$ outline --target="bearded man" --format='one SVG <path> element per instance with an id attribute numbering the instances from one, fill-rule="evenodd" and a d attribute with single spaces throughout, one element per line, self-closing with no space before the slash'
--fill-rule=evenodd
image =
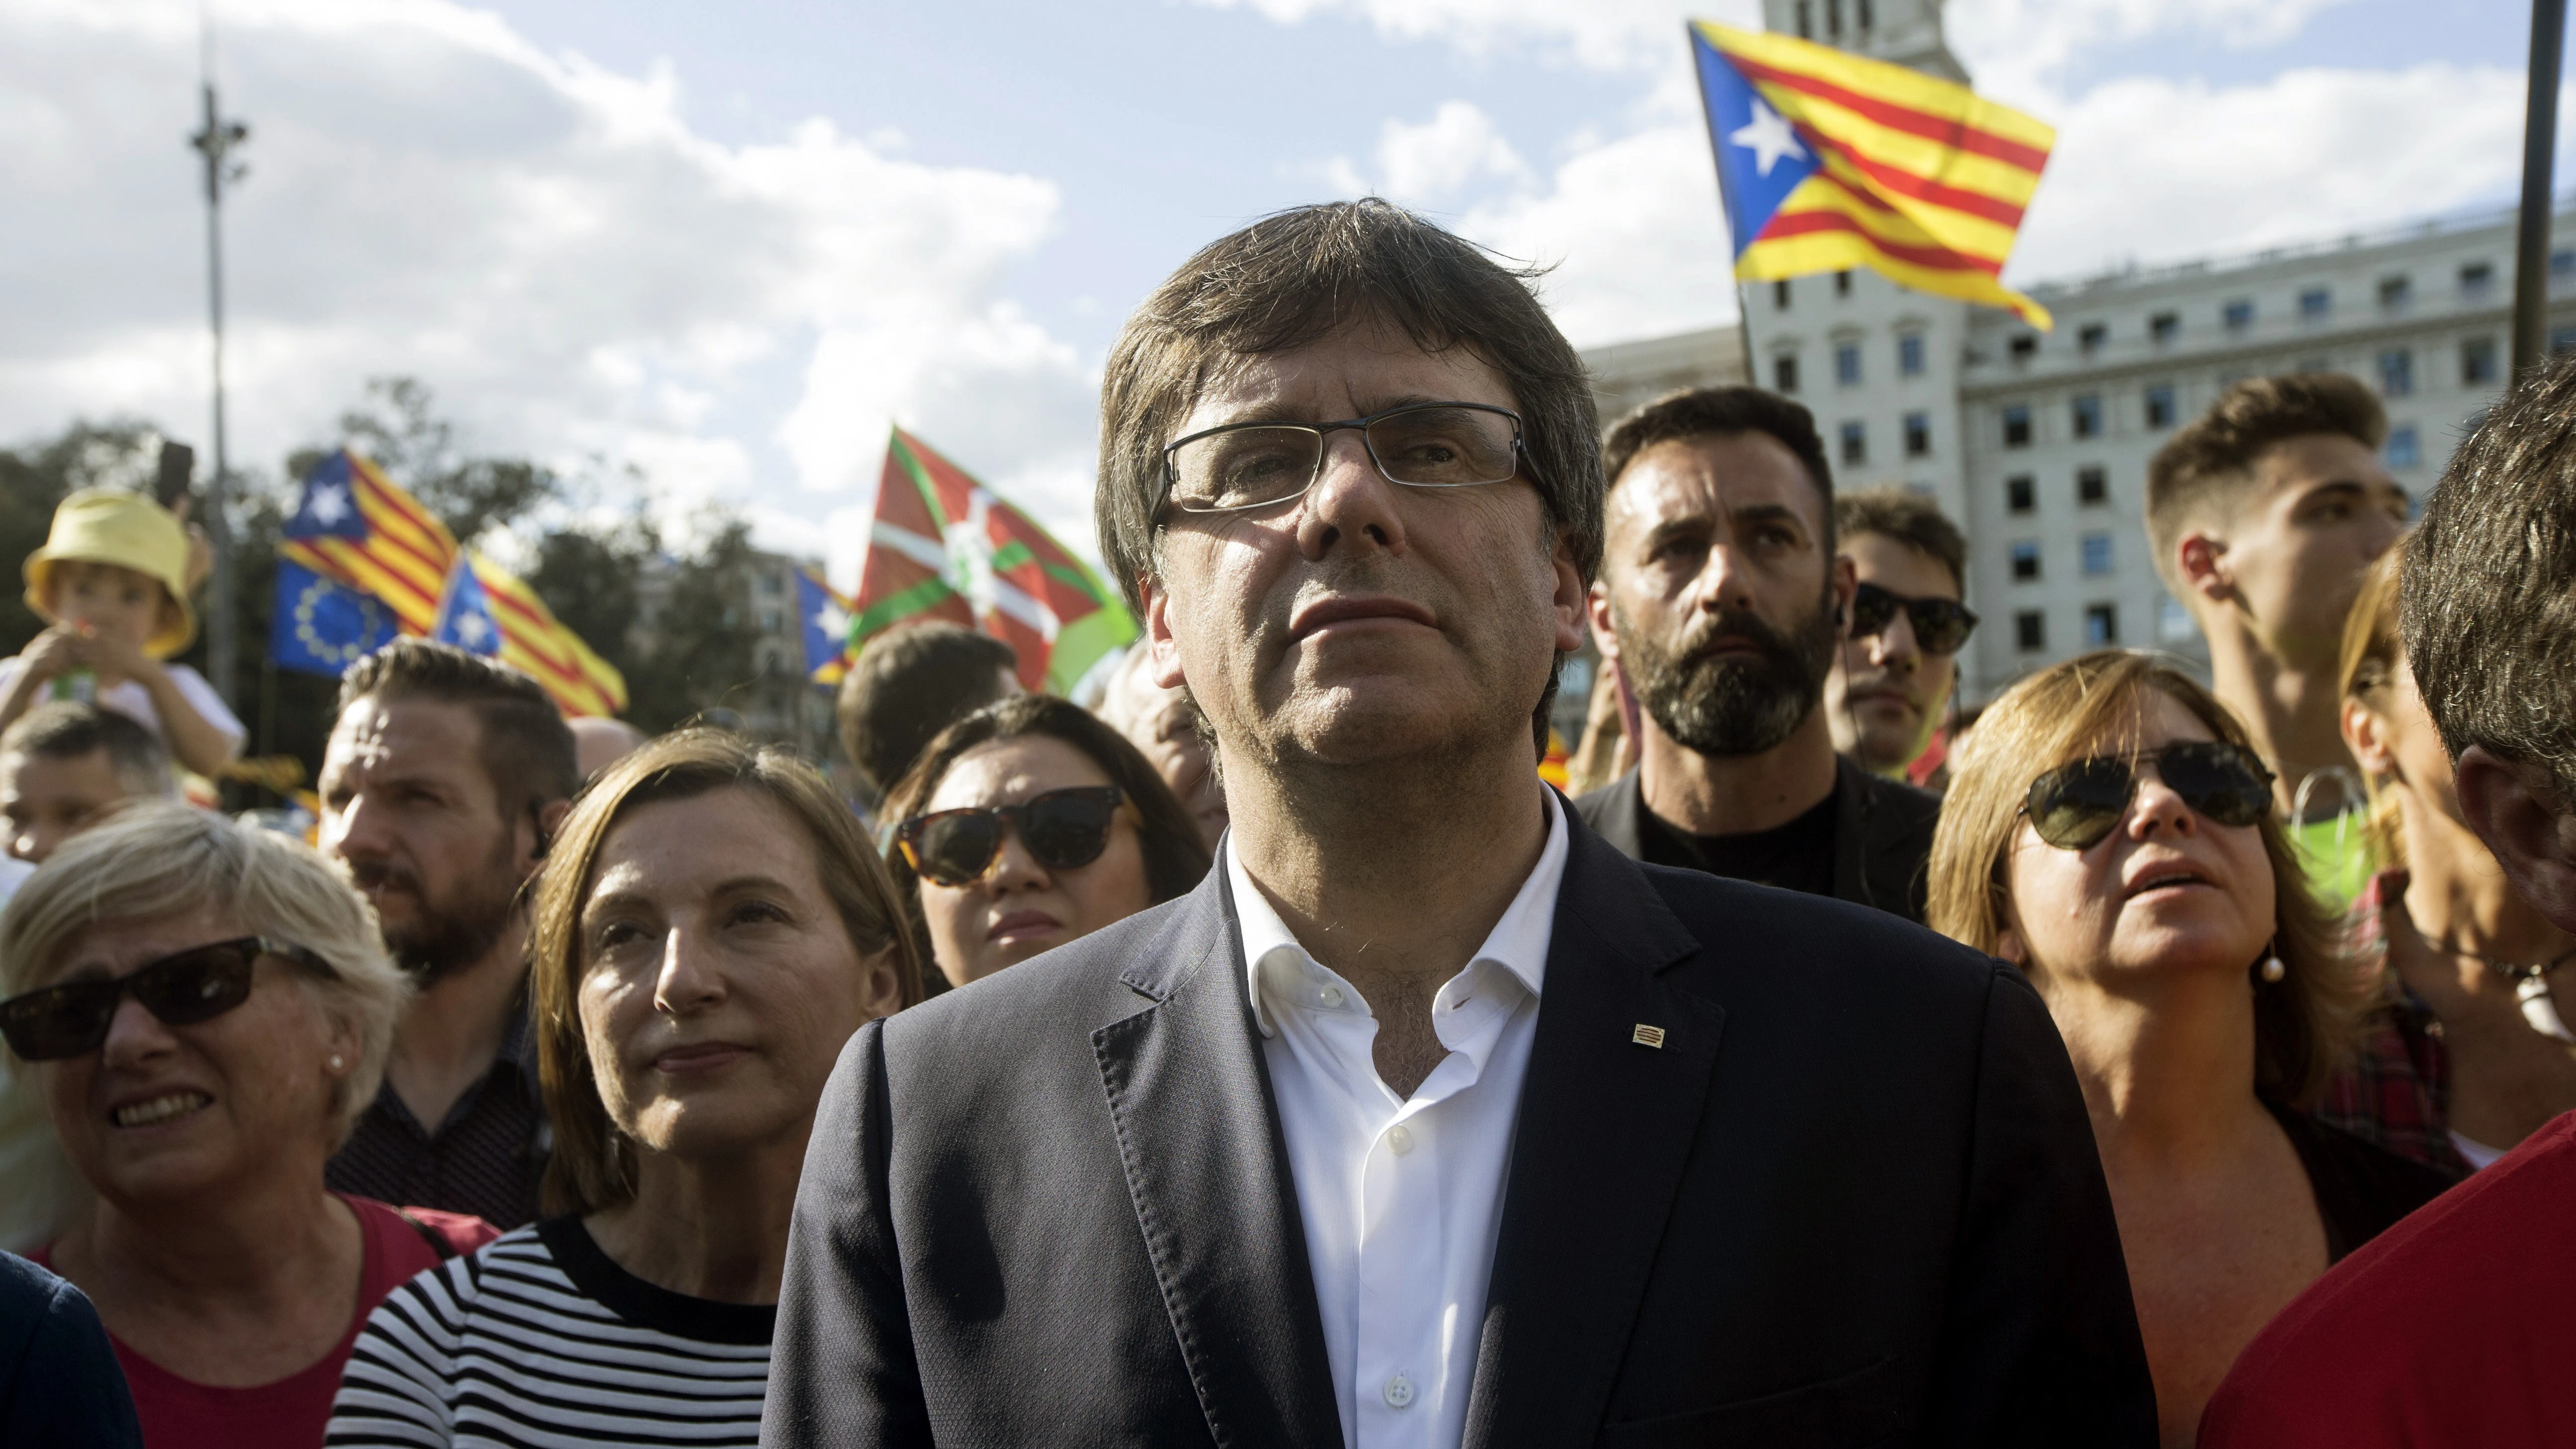
<path id="1" fill-rule="evenodd" d="M 548 1141 L 525 1002 L 525 922 L 519 899 L 579 783 L 574 736 L 541 686 L 520 672 L 457 648 L 406 637 L 362 661 L 346 673 L 320 779 L 320 844 L 375 906 L 388 949 L 420 990 L 397 1027 L 383 1087 L 325 1173 L 331 1189 L 387 1201 L 473 1214 L 504 1230 L 533 1220 Z"/>
<path id="2" fill-rule="evenodd" d="M 1608 432 L 1603 461 L 1608 482 L 1604 559 L 1587 601 L 1600 652 L 1618 665 L 1640 705 L 1638 770 L 1576 802 L 1578 814 L 1610 843 L 1635 859 L 1845 899 L 1921 921 L 1937 798 L 1898 782 L 1876 777 L 1837 756 L 1821 700 L 1857 586 L 1853 562 L 1836 554 L 1831 474 L 1811 414 L 1796 402 L 1747 386 L 1674 393 L 1627 415 Z"/>

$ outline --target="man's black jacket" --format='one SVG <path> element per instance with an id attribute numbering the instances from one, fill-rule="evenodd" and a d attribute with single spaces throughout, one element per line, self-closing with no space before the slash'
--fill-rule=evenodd
<path id="1" fill-rule="evenodd" d="M 1925 920 L 1929 854 L 1940 807 L 1939 797 L 1910 785 L 1876 776 L 1837 755 L 1836 799 L 1832 897 L 1892 912 L 1919 923 Z M 1576 811 L 1602 838 L 1632 859 L 1642 858 L 1643 804 L 1640 772 L 1634 771 L 1574 802 Z"/>
<path id="2" fill-rule="evenodd" d="M 2071 1066 L 2046 1010 L 2018 973 L 1880 911 L 1629 861 L 1587 829 L 1573 825 L 1478 1349 L 1466 1445 L 2145 1446 L 2155 1443 L 2154 1403 L 2107 1191 Z M 1305 1245 L 1222 869 L 1190 895 L 863 1030 L 842 1055 L 815 1126 L 794 1215 L 763 1432 L 764 1445 L 1330 1446 L 1343 1442 Z M 1636 1042 L 1640 1024 L 1664 1030 L 1659 1048 Z"/>

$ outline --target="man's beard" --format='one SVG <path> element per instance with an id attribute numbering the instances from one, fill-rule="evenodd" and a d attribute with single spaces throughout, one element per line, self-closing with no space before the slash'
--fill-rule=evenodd
<path id="1" fill-rule="evenodd" d="M 1699 754 L 1714 756 L 1755 755 L 1779 746 L 1809 716 L 1821 699 L 1838 635 L 1827 595 L 1786 635 L 1748 610 L 1730 610 L 1707 618 L 1674 649 L 1617 617 L 1622 662 L 1641 705 L 1667 735 Z M 1728 636 L 1749 642 L 1758 652 L 1757 658 L 1707 656 L 1711 641 Z"/>
<path id="2" fill-rule="evenodd" d="M 482 871 L 459 883 L 454 899 L 432 899 L 417 875 L 405 867 L 378 863 L 351 866 L 351 878 L 364 890 L 388 884 L 407 891 L 418 905 L 418 921 L 406 928 L 385 927 L 383 933 L 388 950 L 417 987 L 424 989 L 485 959 L 515 921 L 519 884 L 515 870 L 515 840 L 504 834 L 499 850 Z"/>

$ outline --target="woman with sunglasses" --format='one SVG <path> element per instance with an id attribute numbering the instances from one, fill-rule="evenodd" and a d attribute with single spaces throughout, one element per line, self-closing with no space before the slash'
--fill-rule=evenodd
<path id="1" fill-rule="evenodd" d="M 899 822 L 888 858 L 897 883 L 913 895 L 937 971 L 933 991 L 966 984 L 1188 892 L 1203 878 L 1212 857 L 1193 819 L 1144 756 L 1109 726 L 1066 700 L 1025 694 L 986 707 L 944 730 L 889 795 L 883 817 Z"/>
<path id="2" fill-rule="evenodd" d="M 1956 764 L 1931 857 L 1930 923 L 1941 932 L 2021 966 L 2050 1006 L 2082 1084 L 2118 1220 L 2166 1445 L 2189 1445 L 2205 1401 L 2256 1330 L 2328 1266 L 2442 1190 L 2448 1181 L 2430 1169 L 2314 1120 L 2301 1111 L 2349 1050 L 2359 992 L 2271 806 L 2270 776 L 2235 719 L 2198 682 L 2145 654 L 2107 650 L 2064 662 L 2022 681 L 1988 708 Z"/>
<path id="3" fill-rule="evenodd" d="M 2358 1060 L 2332 1083 L 2318 1111 L 2322 1118 L 2457 1176 L 2485 1166 L 2576 1103 L 2576 990 L 2561 998 L 2559 987 L 2576 987 L 2576 938 L 2552 925 L 2514 890 L 2486 846 L 2465 824 L 2454 792 L 2451 759 L 2418 693 L 2398 629 L 2398 584 L 2407 545 L 2403 539 L 2371 566 L 2348 619 L 2340 666 L 2343 737 L 2366 777 L 2371 799 L 2369 850 L 2379 870 L 2351 911 L 2354 951 L 2381 966 L 2380 1000 Z"/>
<path id="4" fill-rule="evenodd" d="M 352 1354 L 329 1434 L 332 1445 L 756 1444 L 795 1191 L 824 1084 L 848 1039 L 866 1022 L 905 1006 L 917 969 L 896 896 L 857 818 L 815 772 L 788 754 L 715 729 L 691 729 L 656 739 L 610 765 L 584 790 L 555 838 L 535 888 L 530 999 L 553 1147 L 542 1191 L 547 1217 L 396 1291 L 376 1314 Z"/>
<path id="5" fill-rule="evenodd" d="M 37 1258 L 87 1293 L 109 1331 L 149 1446 L 319 1445 L 350 1346 L 376 1303 L 408 1277 L 494 1236 L 479 1220 L 393 1207 L 326 1191 L 323 1166 L 377 1090 L 408 983 L 386 954 L 367 905 L 325 861 L 298 841 L 171 802 L 137 802 L 61 847 L 0 914 L 0 1028 L 15 1063 L 35 1073 L 60 1142 L 95 1198 Z"/>

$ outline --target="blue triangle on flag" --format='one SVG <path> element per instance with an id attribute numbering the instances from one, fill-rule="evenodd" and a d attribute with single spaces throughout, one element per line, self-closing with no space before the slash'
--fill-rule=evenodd
<path id="1" fill-rule="evenodd" d="M 1740 71 L 1693 26 L 1691 36 L 1734 254 L 1741 257 L 1792 191 L 1820 168 L 1822 162 L 1814 139 L 1772 109 Z"/>
<path id="2" fill-rule="evenodd" d="M 480 655 L 497 657 L 503 646 L 502 631 L 485 591 L 468 560 L 461 555 L 451 570 L 431 634 L 435 641 L 450 644 Z"/>
<path id="3" fill-rule="evenodd" d="M 332 537 L 362 540 L 368 536 L 370 526 L 359 508 L 356 495 L 357 479 L 346 450 L 326 456 L 308 474 L 295 512 L 283 528 L 286 537 L 296 539 Z"/>

